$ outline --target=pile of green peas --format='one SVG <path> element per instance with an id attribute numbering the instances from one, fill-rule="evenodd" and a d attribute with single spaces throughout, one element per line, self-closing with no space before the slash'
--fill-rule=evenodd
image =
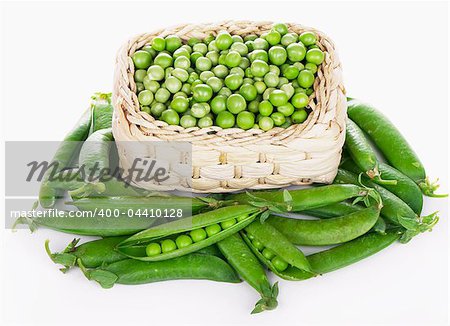
<path id="1" fill-rule="evenodd" d="M 232 218 L 219 223 L 212 224 L 202 228 L 193 229 L 187 233 L 181 234 L 176 237 L 175 240 L 171 239 L 164 239 L 159 242 L 153 242 L 149 243 L 146 247 L 146 252 L 147 256 L 152 257 L 156 256 L 162 253 L 166 253 L 170 252 L 187 247 L 194 243 L 200 242 L 221 232 L 222 231 L 231 227 L 237 223 L 249 217 L 247 215 L 243 215 L 235 218 Z"/>
<path id="2" fill-rule="evenodd" d="M 285 270 L 289 267 L 289 265 L 284 259 L 277 255 L 276 254 L 275 252 L 268 248 L 264 247 L 264 244 L 252 235 L 248 233 L 246 233 L 246 235 L 250 240 L 253 247 L 257 250 L 269 261 L 270 261 L 273 266 L 277 271 L 281 272 Z"/>
<path id="3" fill-rule="evenodd" d="M 267 131 L 275 127 L 287 128 L 292 124 L 298 124 L 306 121 L 309 111 L 308 105 L 318 67 L 324 60 L 325 55 L 316 44 L 317 36 L 312 32 L 305 32 L 299 35 L 288 31 L 287 25 L 277 22 L 270 31 L 259 36 L 255 35 L 240 36 L 221 31 L 216 37 L 212 35 L 202 40 L 191 38 L 185 45 L 178 36 L 155 37 L 152 42 L 134 53 L 132 57 L 135 68 L 134 78 L 141 110 L 171 125 L 179 125 L 185 128 L 195 127 L 206 128 L 215 125 L 223 128 L 260 129 Z"/>

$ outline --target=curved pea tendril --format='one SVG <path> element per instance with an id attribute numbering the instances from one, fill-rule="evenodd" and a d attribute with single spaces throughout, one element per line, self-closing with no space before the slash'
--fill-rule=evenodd
<path id="1" fill-rule="evenodd" d="M 433 193 L 441 186 L 438 183 L 439 179 L 437 179 L 434 182 L 430 181 L 428 177 L 425 180 L 419 183 L 419 186 L 425 196 L 437 198 L 443 198 L 448 197 L 448 194 L 437 194 Z"/>

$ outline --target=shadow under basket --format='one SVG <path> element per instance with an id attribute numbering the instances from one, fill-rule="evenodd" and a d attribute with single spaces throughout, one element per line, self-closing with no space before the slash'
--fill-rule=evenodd
<path id="1" fill-rule="evenodd" d="M 198 25 L 186 24 L 139 35 L 127 41 L 119 50 L 116 61 L 113 95 L 114 112 L 113 133 L 117 144 L 121 168 L 128 171 L 137 157 L 165 161 L 170 172 L 169 182 L 135 181 L 131 182 L 137 187 L 157 191 L 176 190 L 211 193 L 227 192 L 248 189 L 260 189 L 279 188 L 292 185 L 302 185 L 314 183 L 331 183 L 336 175 L 345 138 L 345 125 L 347 104 L 339 59 L 332 41 L 320 31 L 297 24 L 287 24 L 289 31 L 299 34 L 306 31 L 313 31 L 317 36 L 317 45 L 325 54 L 325 60 L 319 67 L 313 87 L 314 91 L 309 98 L 309 107 L 311 111 L 306 121 L 300 124 L 294 124 L 287 128 L 276 127 L 266 132 L 259 129 L 244 130 L 237 128 L 223 129 L 216 126 L 201 129 L 197 127 L 187 128 L 169 125 L 140 110 L 134 78 L 134 66 L 131 56 L 156 36 L 164 37 L 173 34 L 185 41 L 193 37 L 200 39 L 226 31 L 243 37 L 250 34 L 260 35 L 271 30 L 272 22 L 226 21 L 224 22 Z M 187 175 L 180 172 L 178 168 L 172 165 L 166 157 L 159 157 L 152 145 L 153 142 L 181 142 L 190 144 L 188 151 L 178 150 L 179 162 L 188 162 L 190 171 Z"/>

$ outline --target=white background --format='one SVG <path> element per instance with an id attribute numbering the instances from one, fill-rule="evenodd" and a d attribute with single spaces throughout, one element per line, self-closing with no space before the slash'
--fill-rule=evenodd
<path id="1" fill-rule="evenodd" d="M 313 26 L 327 33 L 337 44 L 344 70 L 345 84 L 349 95 L 366 100 L 386 113 L 410 141 L 423 161 L 431 177 L 440 177 L 443 191 L 448 191 L 448 7 L 446 3 L 360 3 L 240 2 L 217 3 L 208 2 L 162 3 L 2 3 L 2 36 L 1 101 L 2 135 L 5 140 L 60 140 L 81 114 L 94 91 L 111 91 L 115 54 L 120 45 L 131 35 L 183 22 L 198 22 L 237 19 L 290 21 Z M 259 296 L 246 284 L 232 285 L 200 281 L 176 281 L 133 287 L 119 285 L 107 291 L 85 280 L 77 269 L 64 275 L 50 262 L 43 249 L 44 240 L 50 237 L 52 248 L 60 250 L 73 236 L 42 230 L 32 235 L 24 230 L 14 233 L 9 230 L 2 230 L 1 244 L 3 317 L 6 324 L 179 324 L 208 325 L 212 323 L 258 325 L 272 324 L 329 325 L 447 325 L 448 285 L 448 200 L 426 199 L 424 213 L 441 210 L 441 220 L 432 233 L 422 234 L 406 245 L 396 245 L 371 258 L 350 267 L 310 281 L 296 283 L 280 281 L 279 309 L 254 316 L 248 315 Z"/>

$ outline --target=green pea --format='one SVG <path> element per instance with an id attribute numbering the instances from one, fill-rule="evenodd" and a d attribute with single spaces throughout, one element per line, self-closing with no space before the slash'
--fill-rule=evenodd
<path id="1" fill-rule="evenodd" d="M 193 52 L 190 57 L 190 61 L 195 65 L 198 59 L 203 57 L 203 55 L 199 52 Z"/>
<path id="2" fill-rule="evenodd" d="M 206 105 L 203 105 L 207 103 L 194 103 L 191 108 L 191 115 L 196 118 L 202 118 L 208 114 L 209 113 L 210 107 Z"/>
<path id="3" fill-rule="evenodd" d="M 274 65 L 269 65 L 269 73 L 272 73 L 276 75 L 277 76 L 279 76 L 281 72 L 280 68 L 278 66 Z"/>
<path id="4" fill-rule="evenodd" d="M 240 42 L 236 42 L 231 45 L 230 49 L 237 52 L 242 56 L 244 56 L 248 54 L 248 49 L 246 45 L 244 43 Z"/>
<path id="5" fill-rule="evenodd" d="M 194 45 L 193 44 L 192 48 L 194 52 L 198 52 L 204 55 L 208 52 L 208 46 L 206 44 L 202 43 L 198 43 Z"/>
<path id="6" fill-rule="evenodd" d="M 229 49 L 233 42 L 233 40 L 230 34 L 226 32 L 222 32 L 218 34 L 215 40 L 215 43 L 218 49 L 221 50 L 225 50 Z"/>
<path id="7" fill-rule="evenodd" d="M 187 82 L 190 84 L 191 84 L 195 81 L 199 79 L 199 75 L 195 72 L 191 72 L 190 74 Z"/>
<path id="8" fill-rule="evenodd" d="M 265 92 L 263 91 L 265 91 L 267 87 L 265 83 L 261 81 L 257 81 L 252 85 L 254 85 L 256 89 L 258 94 L 261 94 Z"/>
<path id="9" fill-rule="evenodd" d="M 286 117 L 286 119 L 285 123 L 284 123 L 279 127 L 283 128 L 287 128 L 292 125 L 292 119 L 290 117 Z"/>
<path id="10" fill-rule="evenodd" d="M 293 43 L 289 45 L 288 45 L 286 49 L 287 51 L 287 55 L 290 61 L 293 62 L 297 62 L 302 61 L 305 57 L 306 53 L 306 49 L 304 45 L 301 43 Z"/>
<path id="11" fill-rule="evenodd" d="M 197 123 L 197 126 L 200 128 L 207 128 L 213 126 L 213 120 L 210 116 L 206 116 L 204 117 L 199 119 Z"/>
<path id="12" fill-rule="evenodd" d="M 300 41 L 306 46 L 314 45 L 315 44 L 317 40 L 316 35 L 312 32 L 303 32 L 299 37 Z"/>
<path id="13" fill-rule="evenodd" d="M 254 84 L 254 80 L 251 78 L 247 77 L 243 79 L 243 85 L 247 84 L 252 85 Z"/>
<path id="14" fill-rule="evenodd" d="M 140 82 L 142 83 L 147 74 L 147 71 L 144 69 L 140 69 L 136 70 L 134 75 L 134 79 L 136 82 Z"/>
<path id="15" fill-rule="evenodd" d="M 227 103 L 226 103 L 228 111 L 229 111 L 234 114 L 237 114 L 245 110 L 246 106 L 246 102 L 243 96 L 239 94 L 233 94 L 227 98 Z"/>
<path id="16" fill-rule="evenodd" d="M 276 74 L 272 72 L 268 72 L 264 77 L 264 82 L 267 87 L 275 87 L 277 86 L 279 82 L 279 78 Z"/>
<path id="17" fill-rule="evenodd" d="M 243 43 L 243 40 L 241 36 L 239 35 L 232 35 L 232 39 L 234 43 L 232 44 L 237 43 Z"/>
<path id="18" fill-rule="evenodd" d="M 155 97 L 156 101 L 161 102 L 159 103 L 164 103 L 168 101 L 170 97 L 170 93 L 167 89 L 160 87 L 155 94 Z"/>
<path id="19" fill-rule="evenodd" d="M 269 72 L 269 65 L 265 62 L 261 60 L 256 60 L 252 62 L 251 67 L 251 72 L 253 76 L 259 77 L 263 77 L 265 74 Z"/>
<path id="20" fill-rule="evenodd" d="M 151 107 L 150 110 L 151 114 L 155 117 L 160 117 L 163 111 L 164 112 L 166 109 L 166 105 L 162 103 L 156 102 L 154 102 Z"/>
<path id="21" fill-rule="evenodd" d="M 317 65 L 313 63 L 309 62 L 305 64 L 305 69 L 309 70 L 310 71 L 314 74 L 316 74 L 316 73 L 318 69 Z"/>
<path id="22" fill-rule="evenodd" d="M 291 103 L 287 103 L 278 107 L 277 106 L 277 111 L 281 113 L 286 117 L 287 117 L 293 114 L 295 109 Z"/>
<path id="23" fill-rule="evenodd" d="M 147 75 L 144 79 L 143 84 L 145 88 L 145 89 L 149 90 L 153 93 L 155 94 L 158 89 L 160 88 L 160 84 L 156 81 L 155 80 L 151 80 Z"/>
<path id="24" fill-rule="evenodd" d="M 308 50 L 306 54 L 306 61 L 313 64 L 317 65 L 321 64 L 324 60 L 324 54 L 321 50 L 317 48 L 313 48 L 313 49 Z"/>
<path id="25" fill-rule="evenodd" d="M 221 112 L 225 111 L 226 109 L 226 103 L 227 99 L 226 96 L 222 95 L 216 95 L 218 96 L 214 97 L 210 104 L 212 112 L 217 115 Z M 220 127 L 224 128 L 223 126 Z M 218 116 L 217 119 L 218 121 Z"/>
<path id="26" fill-rule="evenodd" d="M 145 106 L 151 104 L 154 98 L 153 94 L 151 91 L 147 90 L 142 90 L 138 95 L 138 99 L 140 104 Z"/>
<path id="27" fill-rule="evenodd" d="M 294 86 L 293 88 L 292 84 L 288 83 L 289 84 L 284 84 L 279 88 L 284 92 L 285 92 L 289 100 L 294 94 L 295 92 Z"/>
<path id="28" fill-rule="evenodd" d="M 274 267 L 277 271 L 281 272 L 287 269 L 288 265 L 289 264 L 280 257 L 278 256 L 274 256 L 276 257 L 272 258 L 271 262 Z"/>
<path id="29" fill-rule="evenodd" d="M 207 232 L 208 237 L 210 237 L 214 235 L 219 233 L 222 230 L 219 224 L 211 224 L 213 225 L 209 225 L 205 228 L 206 234 Z"/>
<path id="30" fill-rule="evenodd" d="M 203 41 L 204 43 L 208 45 L 209 44 L 212 42 L 214 42 L 215 37 L 211 34 L 210 35 L 206 37 Z"/>
<path id="31" fill-rule="evenodd" d="M 268 62 L 269 60 L 269 54 L 264 50 L 255 50 L 250 53 L 250 59 L 252 62 L 256 60 L 261 60 L 265 62 Z"/>
<path id="32" fill-rule="evenodd" d="M 189 101 L 187 98 L 180 96 L 178 96 L 171 101 L 170 106 L 173 109 L 177 112 L 179 113 L 183 113 L 187 111 L 189 107 Z"/>
<path id="33" fill-rule="evenodd" d="M 241 61 L 241 55 L 236 51 L 231 50 L 226 56 L 225 59 L 225 63 L 227 67 L 231 68 L 239 66 L 239 65 Z"/>
<path id="34" fill-rule="evenodd" d="M 304 93 L 295 93 L 291 100 L 292 105 L 296 108 L 299 109 L 303 108 L 307 106 L 309 102 L 309 97 Z"/>
<path id="35" fill-rule="evenodd" d="M 274 125 L 276 126 L 280 126 L 284 124 L 286 120 L 285 116 L 281 113 L 279 112 L 275 112 L 270 116 L 273 121 Z"/>
<path id="36" fill-rule="evenodd" d="M 232 91 L 229 88 L 225 87 L 221 87 L 223 88 L 217 93 L 220 95 L 224 95 L 226 97 L 230 97 L 228 96 L 232 95 Z"/>
<path id="37" fill-rule="evenodd" d="M 132 57 L 134 64 L 137 69 L 146 69 L 151 65 L 152 57 L 149 53 L 145 51 L 139 50 L 134 53 Z"/>
<path id="38" fill-rule="evenodd" d="M 148 68 L 147 73 L 150 80 L 154 80 L 159 81 L 163 79 L 164 79 L 165 73 L 164 68 L 158 65 L 153 65 Z"/>
<path id="39" fill-rule="evenodd" d="M 152 256 L 156 256 L 160 254 L 161 254 L 161 246 L 157 243 L 151 243 L 146 246 L 146 252 L 147 256 L 152 257 Z"/>
<path id="40" fill-rule="evenodd" d="M 280 88 L 284 85 L 289 83 L 289 80 L 288 79 L 284 77 L 280 77 L 279 79 L 279 83 L 278 83 L 277 87 Z"/>
<path id="41" fill-rule="evenodd" d="M 161 117 L 163 121 L 170 125 L 178 125 L 180 120 L 178 113 L 174 110 L 172 109 L 168 109 L 163 112 L 162 111 Z"/>
<path id="42" fill-rule="evenodd" d="M 171 76 L 167 78 L 165 82 L 167 90 L 168 90 L 173 94 L 181 90 L 182 84 L 182 82 L 177 78 L 173 76 Z"/>
<path id="43" fill-rule="evenodd" d="M 180 68 L 176 68 L 171 71 L 171 75 L 175 77 L 181 81 L 181 82 L 185 82 L 188 80 L 189 76 L 188 72 L 185 70 Z"/>
<path id="44" fill-rule="evenodd" d="M 194 127 L 197 125 L 197 121 L 196 118 L 195 118 L 190 115 L 183 115 L 180 120 L 180 125 L 184 128 L 189 128 Z"/>
<path id="45" fill-rule="evenodd" d="M 252 245 L 259 251 L 262 251 L 264 248 L 264 244 L 258 240 L 257 239 L 253 239 L 252 241 Z"/>
<path id="46" fill-rule="evenodd" d="M 231 74 L 227 76 L 224 81 L 225 85 L 231 90 L 236 90 L 242 85 L 243 81 L 243 76 L 236 74 Z"/>
<path id="47" fill-rule="evenodd" d="M 260 102 L 258 107 L 260 115 L 266 117 L 270 116 L 272 114 L 273 110 L 273 106 L 269 101 L 265 100 L 261 102 Z"/>
<path id="48" fill-rule="evenodd" d="M 206 82 L 208 86 L 210 86 L 213 91 L 213 92 L 217 93 L 223 86 L 223 84 L 222 80 L 214 76 L 208 79 L 207 82 Z"/>
<path id="49" fill-rule="evenodd" d="M 304 110 L 300 110 L 295 112 L 294 112 L 291 117 L 292 118 L 292 122 L 298 124 L 302 123 L 306 120 L 308 115 L 306 111 Z"/>
<path id="50" fill-rule="evenodd" d="M 191 85 L 187 83 L 183 84 L 181 91 L 187 95 L 190 95 L 191 93 Z"/>
<path id="51" fill-rule="evenodd" d="M 156 52 L 152 47 L 151 44 L 146 44 L 141 50 L 148 52 L 152 57 L 153 59 L 156 55 L 157 50 Z"/>
<path id="52" fill-rule="evenodd" d="M 294 65 L 290 65 L 284 70 L 283 75 L 285 77 L 289 80 L 293 80 L 297 78 L 299 73 L 299 69 L 295 66 Z"/>
<path id="53" fill-rule="evenodd" d="M 145 90 L 145 85 L 144 87 L 143 83 L 139 82 L 136 82 L 136 93 L 138 93 L 144 90 Z"/>
<path id="54" fill-rule="evenodd" d="M 206 58 L 210 59 L 212 66 L 214 66 L 218 64 L 219 56 L 218 52 L 213 51 L 209 51 L 206 55 Z"/>
<path id="55" fill-rule="evenodd" d="M 190 231 L 190 237 L 192 238 L 193 242 L 198 242 L 203 240 L 207 238 L 207 234 L 205 230 L 202 228 L 198 228 L 200 229 L 197 229 Z"/>
<path id="56" fill-rule="evenodd" d="M 259 120 L 258 124 L 261 129 L 265 131 L 267 131 L 273 128 L 274 124 L 274 121 L 269 117 L 263 117 Z"/>
<path id="57" fill-rule="evenodd" d="M 255 117 L 253 113 L 246 111 L 241 111 L 237 116 L 236 122 L 239 128 L 246 130 L 251 129 L 253 126 L 255 122 Z"/>
<path id="58" fill-rule="evenodd" d="M 279 44 L 281 40 L 281 35 L 278 31 L 274 30 L 272 30 L 267 34 L 266 38 L 265 38 L 268 43 L 272 46 Z"/>
<path id="59" fill-rule="evenodd" d="M 273 31 L 277 31 L 280 35 L 284 35 L 288 33 L 288 28 L 286 24 L 282 23 L 275 23 L 272 28 Z"/>
<path id="60" fill-rule="evenodd" d="M 307 88 L 305 91 L 305 93 L 309 96 L 315 91 L 311 88 Z"/>
<path id="61" fill-rule="evenodd" d="M 266 89 L 263 94 L 263 100 L 269 100 L 269 97 L 271 93 L 275 90 L 275 88 L 269 87 L 267 88 Z"/>
<path id="62" fill-rule="evenodd" d="M 244 57 L 241 58 L 241 63 L 239 65 L 240 68 L 244 70 L 248 68 L 250 65 L 250 60 L 248 58 Z"/>
<path id="63" fill-rule="evenodd" d="M 212 65 L 212 63 L 210 59 L 205 57 L 201 57 L 197 59 L 195 63 L 197 69 L 201 71 L 208 71 L 211 69 Z"/>
<path id="64" fill-rule="evenodd" d="M 262 252 L 262 254 L 266 259 L 270 260 L 275 257 L 276 254 L 270 249 L 268 248 L 264 248 Z"/>
<path id="65" fill-rule="evenodd" d="M 283 36 L 282 35 L 281 44 L 286 47 L 290 45 L 291 44 L 296 43 L 298 40 L 298 35 L 295 33 L 288 33 Z"/>
<path id="66" fill-rule="evenodd" d="M 244 42 L 251 41 L 253 41 L 258 38 L 258 36 L 254 34 L 251 34 L 244 36 Z"/>
<path id="67" fill-rule="evenodd" d="M 164 41 L 166 40 L 161 37 L 155 37 L 152 41 L 152 48 L 157 51 L 161 51 L 165 50 L 166 42 Z"/>
<path id="68" fill-rule="evenodd" d="M 178 36 L 174 35 L 170 35 L 165 37 L 165 44 L 166 42 L 165 49 L 168 51 L 173 53 L 176 50 L 182 45 L 181 39 Z"/>
<path id="69" fill-rule="evenodd" d="M 149 114 L 151 114 L 151 112 L 150 107 L 146 106 L 140 106 L 140 110 L 143 112 L 145 112 Z"/>
<path id="70" fill-rule="evenodd" d="M 175 241 L 179 249 L 186 247 L 192 244 L 193 242 L 191 238 L 187 235 L 181 235 L 177 237 Z"/>
<path id="71" fill-rule="evenodd" d="M 179 48 L 173 52 L 173 57 L 176 61 L 176 58 L 181 57 L 185 57 L 189 59 L 190 57 L 190 52 L 185 48 L 181 47 Z"/>
<path id="72" fill-rule="evenodd" d="M 299 62 L 296 62 L 292 65 L 298 68 L 299 70 L 300 71 L 305 69 L 305 67 L 303 63 Z"/>
<path id="73" fill-rule="evenodd" d="M 238 75 L 244 77 L 245 75 L 245 73 L 243 69 L 239 67 L 234 67 L 230 70 L 229 74 L 232 75 Z"/>
<path id="74" fill-rule="evenodd" d="M 178 97 L 182 97 L 186 99 L 187 99 L 187 94 L 186 94 L 182 91 L 180 91 L 178 92 L 173 95 L 173 99 L 177 98 Z"/>
<path id="75" fill-rule="evenodd" d="M 173 67 L 169 67 L 165 69 L 165 79 L 166 79 L 172 76 L 172 72 L 174 69 Z"/>
<path id="76" fill-rule="evenodd" d="M 237 222 L 240 222 L 247 219 L 248 217 L 248 215 L 246 214 L 242 214 L 244 215 L 238 215 L 240 216 L 236 217 Z"/>
<path id="77" fill-rule="evenodd" d="M 231 227 L 238 222 L 235 220 L 237 219 L 233 218 L 228 220 L 227 220 L 220 223 L 221 228 L 223 229 L 227 229 Z"/>
<path id="78" fill-rule="evenodd" d="M 187 43 L 188 45 L 192 47 L 193 46 L 198 43 L 202 43 L 201 42 L 198 38 L 193 37 L 189 39 Z"/>
<path id="79" fill-rule="evenodd" d="M 211 71 L 203 71 L 203 73 L 202 71 L 199 77 L 200 79 L 203 83 L 206 83 L 209 78 L 214 77 L 214 73 Z"/>
<path id="80" fill-rule="evenodd" d="M 301 70 L 299 74 L 297 80 L 299 84 L 302 88 L 307 88 L 311 87 L 314 83 L 314 76 L 312 72 L 308 70 Z"/>
<path id="81" fill-rule="evenodd" d="M 257 95 L 257 91 L 255 87 L 253 85 L 249 84 L 245 84 L 240 87 L 239 93 L 243 96 L 246 101 L 251 101 L 255 99 Z"/>
<path id="82" fill-rule="evenodd" d="M 159 66 L 165 69 L 166 68 L 171 66 L 173 62 L 173 59 L 169 54 L 161 52 L 156 57 L 154 61 L 154 64 Z"/>
<path id="83" fill-rule="evenodd" d="M 249 52 L 253 51 L 254 50 L 253 41 L 254 40 L 247 40 L 249 41 L 245 41 L 244 43 L 247 47 Z"/>
<path id="84" fill-rule="evenodd" d="M 235 125 L 235 116 L 231 113 L 228 111 L 223 111 L 219 112 L 216 118 L 216 125 L 224 129 L 231 128 Z"/>
<path id="85" fill-rule="evenodd" d="M 257 49 L 264 50 L 268 51 L 269 46 L 268 42 L 262 38 L 258 38 L 253 41 L 253 45 L 254 49 L 259 50 Z"/>
<path id="86" fill-rule="evenodd" d="M 192 90 L 193 94 L 193 98 L 198 102 L 206 102 L 210 100 L 213 94 L 213 90 L 212 89 L 209 85 L 204 84 L 200 84 L 195 86 Z"/>
<path id="87" fill-rule="evenodd" d="M 283 47 L 279 46 L 274 46 L 269 49 L 269 58 L 270 62 L 276 65 L 281 65 L 285 63 L 287 59 L 287 53 L 285 49 Z"/>
<path id="88" fill-rule="evenodd" d="M 173 251 L 177 249 L 177 245 L 176 244 L 173 240 L 169 239 L 166 239 L 161 242 L 161 248 L 163 253 L 169 252 Z"/>
<path id="89" fill-rule="evenodd" d="M 280 90 L 275 90 L 269 94 L 269 101 L 275 106 L 280 106 L 285 105 L 288 101 L 288 97 L 286 93 L 284 91 Z"/>
<path id="90" fill-rule="evenodd" d="M 212 70 L 213 74 L 219 78 L 224 78 L 228 75 L 229 71 L 227 67 L 224 65 L 216 65 Z"/>

